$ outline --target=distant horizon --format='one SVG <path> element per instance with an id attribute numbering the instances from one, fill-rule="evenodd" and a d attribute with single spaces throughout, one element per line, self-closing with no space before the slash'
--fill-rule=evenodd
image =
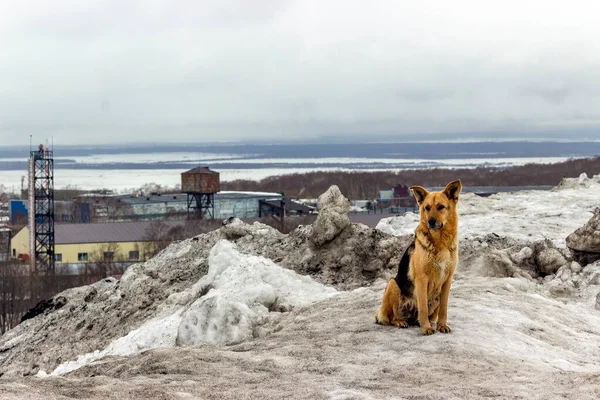
<path id="1" fill-rule="evenodd" d="M 39 144 L 47 144 L 63 148 L 103 148 L 122 147 L 129 148 L 157 146 L 173 146 L 185 144 L 196 145 L 270 145 L 304 144 L 304 145 L 357 143 L 376 144 L 393 143 L 397 144 L 406 143 L 492 143 L 528 142 L 544 143 L 600 142 L 600 130 L 592 132 L 548 133 L 534 133 L 514 134 L 517 136 L 502 136 L 508 133 L 433 133 L 424 135 L 418 134 L 395 135 L 379 134 L 351 135 L 347 136 L 341 135 L 326 135 L 313 137 L 293 138 L 256 138 L 221 140 L 175 140 L 153 141 L 117 142 L 113 141 L 89 143 L 62 143 L 59 137 L 37 138 L 32 136 L 31 147 L 36 149 Z M 30 146 L 28 137 L 26 142 L 15 144 L 0 143 L 0 148 L 26 148 Z"/>

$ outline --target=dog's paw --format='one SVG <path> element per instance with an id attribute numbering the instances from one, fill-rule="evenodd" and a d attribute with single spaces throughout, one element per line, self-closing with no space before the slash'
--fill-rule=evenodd
<path id="1" fill-rule="evenodd" d="M 445 333 L 450 333 L 451 331 L 450 327 L 449 326 L 444 324 L 445 325 L 441 325 L 437 326 L 437 330 L 440 332 Z"/>
<path id="2" fill-rule="evenodd" d="M 427 336 L 435 333 L 435 330 L 433 328 L 429 327 L 425 328 L 421 328 L 422 334 Z"/>
<path id="3" fill-rule="evenodd" d="M 401 320 L 397 320 L 392 323 L 397 327 L 402 328 L 408 328 L 409 326 L 408 322 Z"/>

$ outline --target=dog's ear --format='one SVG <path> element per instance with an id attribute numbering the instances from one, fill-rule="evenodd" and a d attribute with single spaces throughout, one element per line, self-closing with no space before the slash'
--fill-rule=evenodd
<path id="1" fill-rule="evenodd" d="M 459 195 L 462 189 L 462 185 L 460 180 L 455 180 L 457 181 L 450 182 L 446 187 L 444 190 L 444 194 L 446 195 L 448 199 L 453 201 L 457 201 L 459 197 Z"/>
<path id="2" fill-rule="evenodd" d="M 413 186 L 409 188 L 413 191 L 413 192 L 418 204 L 421 205 L 421 204 L 429 193 L 427 190 L 420 186 Z"/>

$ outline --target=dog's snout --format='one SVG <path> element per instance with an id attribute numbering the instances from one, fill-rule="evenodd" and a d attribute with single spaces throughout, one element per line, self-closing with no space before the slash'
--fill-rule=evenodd
<path id="1" fill-rule="evenodd" d="M 432 228 L 436 226 L 437 222 L 435 218 L 430 218 L 428 221 L 428 226 Z"/>

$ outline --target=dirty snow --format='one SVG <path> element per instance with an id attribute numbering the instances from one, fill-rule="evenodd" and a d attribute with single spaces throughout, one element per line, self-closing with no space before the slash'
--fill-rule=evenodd
<path id="1" fill-rule="evenodd" d="M 153 318 L 127 335 L 114 341 L 105 349 L 80 356 L 74 361 L 69 361 L 58 366 L 50 375 L 61 375 L 75 370 L 94 361 L 107 356 L 126 356 L 152 349 L 174 347 L 178 345 L 192 345 L 207 342 L 238 342 L 251 339 L 256 328 L 265 323 L 274 315 L 268 311 L 289 311 L 297 307 L 304 307 L 336 294 L 337 290 L 318 283 L 306 276 L 299 275 L 292 271 L 279 267 L 271 261 L 262 257 L 241 255 L 229 241 L 221 240 L 212 249 L 209 257 L 209 271 L 196 285 L 186 292 L 172 295 L 171 304 L 177 308 L 165 307 L 161 312 L 161 316 Z M 185 296 L 189 302 L 191 297 L 198 299 L 186 307 L 177 307 Z M 211 288 L 206 295 L 199 297 L 204 288 Z M 47 376 L 46 372 L 41 370 L 37 376 Z M 185 248 L 178 252 L 180 257 L 185 252 Z"/>
<path id="2" fill-rule="evenodd" d="M 600 393 L 600 261 L 583 266 L 572 260 L 564 244 L 565 237 L 587 222 L 597 204 L 600 187 L 597 177 L 563 181 L 554 191 L 505 193 L 486 198 L 466 194 L 461 197 L 461 259 L 450 296 L 448 324 L 454 329 L 447 335 L 421 336 L 418 327 L 399 329 L 375 325 L 374 319 L 388 278 L 396 272 L 388 266 L 410 237 L 389 236 L 380 231 L 410 235 L 417 224 L 414 214 L 381 222 L 377 233 L 359 224 L 349 224 L 331 237 L 329 225 L 340 217 L 338 212 L 324 223 L 322 233 L 317 226 L 304 226 L 286 236 L 260 224 L 247 225 L 235 220 L 214 232 L 174 244 L 152 260 L 129 269 L 120 282 L 108 280 L 62 293 L 70 300 L 65 307 L 25 322 L 0 339 L 0 398 L 16 399 L 69 398 L 193 398 L 262 398 L 345 399 L 558 398 L 599 399 Z M 346 204 L 333 190 L 331 204 Z M 317 233 L 325 242 L 311 240 Z"/>
<path id="3" fill-rule="evenodd" d="M 566 247 L 565 240 L 568 235 L 583 225 L 592 217 L 594 208 L 600 206 L 600 174 L 589 179 L 584 173 L 580 178 L 565 179 L 554 191 L 523 191 L 511 193 L 500 193 L 487 197 L 480 197 L 471 193 L 462 193 L 458 207 L 460 216 L 459 231 L 461 239 L 466 240 L 487 235 L 491 233 L 521 241 L 532 241 L 549 239 L 559 247 Z M 394 235 L 405 235 L 413 233 L 420 217 L 415 213 L 408 213 L 402 216 L 382 219 L 376 228 L 386 233 Z"/>

